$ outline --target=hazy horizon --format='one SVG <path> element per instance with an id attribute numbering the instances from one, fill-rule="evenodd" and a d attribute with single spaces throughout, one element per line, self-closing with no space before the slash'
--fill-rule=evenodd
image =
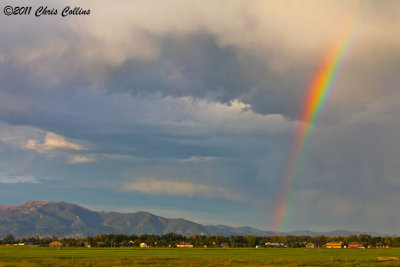
<path id="1" fill-rule="evenodd" d="M 92 212 L 105 213 L 120 213 L 125 214 L 142 213 L 140 212 L 148 213 L 168 219 L 182 219 L 208 227 L 209 226 L 220 226 L 236 228 L 244 227 L 248 227 L 252 228 L 256 230 L 267 232 L 272 232 L 276 234 L 283 235 L 292 234 L 296 232 L 300 232 L 309 231 L 315 234 L 327 234 L 335 232 L 353 232 L 357 235 L 358 233 L 363 234 L 369 234 L 375 237 L 377 233 L 380 236 L 384 236 L 388 235 L 393 236 L 399 236 L 395 233 L 382 233 L 371 230 L 369 231 L 357 229 L 327 229 L 323 231 L 315 231 L 312 229 L 295 229 L 291 231 L 281 232 L 277 232 L 270 229 L 264 229 L 260 228 L 250 225 L 236 225 L 233 223 L 226 223 L 222 222 L 218 223 L 209 223 L 191 219 L 180 216 L 174 216 L 174 214 L 162 216 L 163 211 L 161 210 L 150 211 L 144 210 L 140 210 L 120 209 L 117 207 L 111 210 L 105 210 L 83 205 L 79 205 L 75 203 L 63 201 L 44 201 L 32 200 L 19 205 L 11 206 L 5 206 L 0 203 L 0 207 L 11 208 L 17 208 L 21 206 L 26 206 L 30 207 L 33 205 L 40 207 L 49 203 L 59 203 L 72 204 L 73 206 L 77 205 Z"/>

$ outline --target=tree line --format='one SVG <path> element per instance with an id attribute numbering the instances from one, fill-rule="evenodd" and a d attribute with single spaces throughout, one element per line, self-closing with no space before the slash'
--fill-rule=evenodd
<path id="1" fill-rule="evenodd" d="M 215 236 L 198 235 L 186 236 L 174 233 L 170 233 L 163 235 L 150 235 L 146 234 L 140 235 L 130 235 L 124 234 L 110 233 L 108 234 L 100 234 L 93 236 L 79 237 L 65 237 L 59 238 L 55 236 L 49 237 L 40 237 L 14 238 L 11 234 L 0 241 L 1 244 L 15 244 L 20 243 L 44 246 L 48 246 L 52 242 L 57 241 L 61 242 L 63 246 L 76 247 L 90 246 L 95 247 L 138 247 L 141 243 L 145 243 L 151 247 L 171 247 L 180 244 L 191 244 L 197 247 L 218 247 L 222 246 L 227 247 L 247 247 L 264 246 L 267 242 L 276 243 L 282 243 L 289 247 L 303 247 L 309 242 L 322 245 L 328 242 L 341 241 L 347 244 L 354 242 L 358 242 L 367 247 L 373 247 L 380 245 L 394 247 L 400 247 L 400 237 L 393 237 L 389 236 L 383 237 L 375 237 L 365 234 L 346 236 L 348 237 L 328 237 L 323 235 L 314 237 L 308 236 L 266 236 L 262 237 L 249 235 L 243 236 Z"/>

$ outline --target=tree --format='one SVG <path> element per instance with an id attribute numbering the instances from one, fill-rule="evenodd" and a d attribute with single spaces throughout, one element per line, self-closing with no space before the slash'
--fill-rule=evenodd
<path id="1" fill-rule="evenodd" d="M 3 244 L 11 244 L 15 242 L 15 240 L 13 236 L 11 235 L 6 236 L 3 240 Z"/>
<path id="2" fill-rule="evenodd" d="M 314 237 L 314 242 L 318 243 L 318 244 L 322 245 L 327 243 L 327 238 L 323 235 L 319 236 Z"/>
<path id="3" fill-rule="evenodd" d="M 249 236 L 247 237 L 248 239 L 248 246 L 250 247 L 254 247 L 256 245 L 256 241 L 257 241 L 255 236 Z"/>
<path id="4" fill-rule="evenodd" d="M 346 242 L 350 243 L 353 242 L 358 241 L 361 239 L 355 235 L 351 235 L 346 238 Z"/>

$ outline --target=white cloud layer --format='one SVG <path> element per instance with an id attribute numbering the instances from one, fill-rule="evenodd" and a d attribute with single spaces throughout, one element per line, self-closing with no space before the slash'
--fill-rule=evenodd
<path id="1" fill-rule="evenodd" d="M 86 163 L 94 162 L 96 160 L 93 157 L 89 156 L 77 155 L 73 155 L 75 156 L 71 156 L 69 161 L 67 161 L 71 164 Z"/>
<path id="2" fill-rule="evenodd" d="M 217 198 L 221 198 L 233 200 L 238 201 L 244 201 L 244 198 L 237 193 L 231 191 L 225 188 L 221 187 L 211 186 L 186 182 L 174 181 L 158 180 L 154 180 L 142 179 L 144 180 L 139 180 L 129 183 L 123 187 L 123 190 L 128 191 L 134 191 L 143 193 L 148 194 L 160 195 L 181 196 L 194 197 Z"/>
<path id="3" fill-rule="evenodd" d="M 85 148 L 77 144 L 68 141 L 63 137 L 54 133 L 50 132 L 46 132 L 43 143 L 39 143 L 39 141 L 37 140 L 32 139 L 28 139 L 26 146 L 27 149 L 31 149 L 36 151 L 40 153 L 45 153 L 49 151 L 57 150 L 61 149 L 61 150 L 65 149 L 66 150 L 78 150 L 76 151 L 84 150 Z"/>
<path id="4" fill-rule="evenodd" d="M 6 176 L 4 177 L 0 177 L 0 183 L 12 184 L 21 183 L 39 183 L 39 182 L 35 177 L 31 176 Z"/>

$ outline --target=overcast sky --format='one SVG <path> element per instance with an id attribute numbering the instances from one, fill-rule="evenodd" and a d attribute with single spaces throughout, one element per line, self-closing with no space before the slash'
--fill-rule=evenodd
<path id="1" fill-rule="evenodd" d="M 89 16 L 8 16 L 0 13 L 0 205 L 18 205 L 30 200 L 69 201 L 97 210 L 134 211 L 144 210 L 168 217 L 182 217 L 206 224 L 248 225 L 270 230 L 273 226 L 272 214 L 279 195 L 280 182 L 283 178 L 305 93 L 326 52 L 361 5 L 370 5 L 366 17 L 358 29 L 354 43 L 342 66 L 331 95 L 314 131 L 293 188 L 294 204 L 284 231 L 306 229 L 320 231 L 339 229 L 400 233 L 400 37 L 400 2 L 395 0 L 375 1 L 353 0 L 348 1 L 320 0 L 294 1 L 289 0 L 241 1 L 231 0 L 105 1 L 19 1 L 18 5 L 36 8 L 42 5 L 61 9 L 68 5 L 90 9 Z M 2 1 L 1 11 L 7 5 L 16 6 L 16 1 Z"/>

